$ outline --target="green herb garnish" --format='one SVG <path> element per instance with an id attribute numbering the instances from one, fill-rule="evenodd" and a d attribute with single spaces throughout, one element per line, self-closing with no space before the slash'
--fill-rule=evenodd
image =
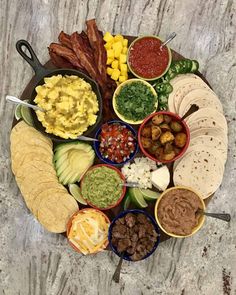
<path id="1" fill-rule="evenodd" d="M 141 82 L 136 81 L 138 82 L 134 82 L 124 85 L 116 97 L 117 110 L 125 119 L 135 121 L 143 120 L 143 119 L 156 110 L 157 97 L 148 86 Z"/>

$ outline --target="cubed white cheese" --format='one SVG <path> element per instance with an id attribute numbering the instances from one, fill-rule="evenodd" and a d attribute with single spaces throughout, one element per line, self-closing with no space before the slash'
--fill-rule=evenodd
<path id="1" fill-rule="evenodd" d="M 151 173 L 151 181 L 152 185 L 158 189 L 158 190 L 163 191 L 168 187 L 170 180 L 170 173 L 168 168 L 166 167 L 168 166 L 163 166 L 152 172 Z"/>

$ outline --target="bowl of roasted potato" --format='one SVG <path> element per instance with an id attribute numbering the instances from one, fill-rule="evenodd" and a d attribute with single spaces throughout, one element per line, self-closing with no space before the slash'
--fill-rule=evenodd
<path id="1" fill-rule="evenodd" d="M 190 134 L 189 129 L 185 121 L 180 118 L 177 114 L 170 112 L 165 111 L 161 111 L 152 114 L 146 118 L 140 126 L 138 133 L 138 140 L 140 148 L 145 155 L 149 158 L 157 162 L 168 163 L 172 162 L 179 158 L 184 154 L 188 147 L 190 139 Z"/>

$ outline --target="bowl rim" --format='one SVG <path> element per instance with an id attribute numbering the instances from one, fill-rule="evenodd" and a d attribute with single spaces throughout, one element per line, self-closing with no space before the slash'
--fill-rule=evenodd
<path id="1" fill-rule="evenodd" d="M 167 44 L 166 46 L 168 51 L 169 57 L 169 61 L 167 66 L 164 72 L 160 75 L 156 77 L 152 78 L 148 78 L 142 77 L 136 74 L 134 70 L 132 68 L 129 61 L 129 57 L 131 49 L 135 42 L 136 42 L 144 38 L 150 37 L 153 38 L 160 40 L 162 43 L 163 41 L 159 36 L 153 35 L 144 35 L 137 37 L 134 41 L 133 40 L 129 46 L 127 54 L 127 64 L 130 71 L 134 76 L 140 79 L 142 79 L 146 81 L 153 81 L 158 79 L 165 75 L 168 70 L 169 70 L 172 60 L 172 53 L 170 48 Z"/>
<path id="2" fill-rule="evenodd" d="M 137 135 L 137 131 L 129 124 L 121 120 L 117 119 L 114 119 L 107 121 L 100 125 L 95 134 L 95 138 L 98 139 L 99 134 L 100 136 L 102 126 L 106 124 L 110 124 L 117 123 L 125 125 L 132 133 L 134 135 L 136 142 L 136 144 L 134 152 L 133 152 L 131 157 L 120 163 L 116 163 L 109 160 L 109 162 L 103 157 L 102 156 L 99 150 L 100 144 L 100 142 L 93 142 L 93 145 L 96 155 L 100 160 L 109 165 L 114 165 L 115 167 L 119 167 L 133 160 L 137 153 L 139 149 L 139 147 Z"/>
<path id="3" fill-rule="evenodd" d="M 66 234 L 67 240 L 70 245 L 73 249 L 79 253 L 84 255 L 69 239 L 69 233 L 72 225 L 72 221 L 74 217 L 83 212 L 87 211 L 94 210 L 98 212 L 103 215 L 107 222 L 109 226 L 108 229 L 109 229 L 111 222 L 109 218 L 105 213 L 98 209 L 94 208 L 85 208 L 81 209 L 78 209 L 69 219 L 67 223 L 66 230 Z M 93 255 L 100 252 L 104 250 L 105 249 L 100 249 L 93 253 L 89 253 L 85 255 Z M 107 239 L 104 243 L 105 248 L 107 247 L 109 243 L 108 239 L 108 235 L 107 237 Z"/>
<path id="4" fill-rule="evenodd" d="M 154 227 L 157 233 L 158 234 L 157 239 L 153 248 L 149 253 L 140 260 L 136 261 L 134 261 L 129 258 L 128 259 L 128 255 L 123 257 L 123 259 L 128 261 L 135 262 L 141 261 L 147 258 L 153 254 L 157 248 L 160 242 L 160 233 L 159 226 L 156 221 L 155 218 L 152 217 L 151 214 L 143 210 L 139 209 L 128 209 L 119 213 L 112 221 L 109 227 L 108 233 L 108 237 L 109 245 L 111 249 L 117 256 L 121 257 L 118 251 L 116 250 L 111 241 L 112 239 L 112 229 L 116 221 L 117 220 L 129 213 L 137 214 L 140 213 L 145 215 L 150 220 Z"/>
<path id="5" fill-rule="evenodd" d="M 140 126 L 138 132 L 138 140 L 139 146 L 144 155 L 154 161 L 160 163 L 165 163 L 163 164 L 170 163 L 171 163 L 183 156 L 189 146 L 190 140 L 190 131 L 188 126 L 185 121 L 186 120 L 181 120 L 181 117 L 177 114 L 172 112 L 166 111 L 159 111 L 154 113 L 153 113 L 146 117 L 142 124 Z M 181 151 L 177 156 L 170 160 L 161 160 L 154 157 L 147 152 L 143 147 L 141 141 L 141 132 L 146 123 L 153 117 L 158 114 L 168 115 L 175 118 L 176 120 L 181 122 L 185 129 L 187 137 L 187 140 L 185 145 L 181 150 Z"/>
<path id="6" fill-rule="evenodd" d="M 166 194 L 167 193 L 173 190 L 182 189 L 190 191 L 196 194 L 202 203 L 203 209 L 205 211 L 206 206 L 202 197 L 200 193 L 194 189 L 190 187 L 186 186 L 175 186 L 170 188 L 169 188 L 162 193 L 157 200 L 155 204 L 154 211 L 155 218 L 157 223 L 161 230 L 169 236 L 176 238 L 184 238 L 189 237 L 193 235 L 201 229 L 204 223 L 205 219 L 205 215 L 202 215 L 198 224 L 193 230 L 191 234 L 187 235 L 177 235 L 169 232 L 164 229 L 160 222 L 157 214 L 158 206 L 161 200 Z"/>
<path id="7" fill-rule="evenodd" d="M 82 191 L 83 182 L 85 178 L 87 173 L 97 168 L 102 167 L 106 167 L 115 170 L 119 175 L 122 181 L 123 180 L 125 183 L 125 177 L 119 169 L 111 165 L 107 164 L 97 164 L 92 166 L 84 173 L 84 174 L 81 180 L 80 181 L 81 193 L 82 197 L 86 200 L 87 204 L 93 208 L 98 210 L 101 211 L 105 211 L 115 207 L 118 206 L 124 197 L 126 192 L 126 187 L 124 186 L 122 187 L 122 191 L 121 195 L 115 204 L 109 206 L 105 208 L 101 208 L 97 207 L 90 202 L 83 196 Z"/>
<path id="8" fill-rule="evenodd" d="M 150 114 L 155 113 L 158 107 L 158 95 L 153 86 L 148 82 L 142 79 L 138 78 L 131 78 L 133 79 L 129 79 L 123 82 L 118 86 L 114 92 L 112 99 L 112 103 L 113 109 L 118 118 L 123 121 L 129 124 L 136 125 L 138 125 L 142 123 L 145 119 L 145 118 L 141 120 L 136 121 L 125 119 L 124 116 L 119 113 L 117 109 L 116 101 L 116 97 L 124 86 L 127 84 L 130 84 L 134 82 L 140 82 L 149 87 L 154 95 L 156 96 L 157 101 L 155 105 L 155 110 Z"/>

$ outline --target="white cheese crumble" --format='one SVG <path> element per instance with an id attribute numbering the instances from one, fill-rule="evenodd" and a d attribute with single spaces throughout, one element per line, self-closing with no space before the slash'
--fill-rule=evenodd
<path id="1" fill-rule="evenodd" d="M 121 170 L 126 179 L 127 182 L 138 182 L 141 188 L 152 188 L 151 177 L 151 171 L 156 170 L 157 166 L 156 162 L 151 160 L 151 159 L 144 157 L 139 157 L 141 158 L 136 158 L 134 159 L 134 163 L 128 163 L 123 166 Z"/>

